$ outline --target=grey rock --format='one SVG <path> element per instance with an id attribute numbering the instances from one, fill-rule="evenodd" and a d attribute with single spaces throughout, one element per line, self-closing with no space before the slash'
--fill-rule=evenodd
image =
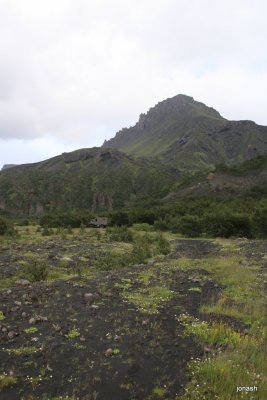
<path id="1" fill-rule="evenodd" d="M 7 334 L 8 338 L 9 339 L 13 339 L 15 335 L 15 332 L 13 331 L 8 332 L 8 336 Z"/>
<path id="2" fill-rule="evenodd" d="M 110 348 L 108 348 L 105 352 L 105 356 L 108 357 L 112 356 L 113 354 L 113 350 Z"/>
<path id="3" fill-rule="evenodd" d="M 36 323 L 36 319 L 32 317 L 31 319 L 30 317 L 29 324 L 35 324 Z"/>
<path id="4" fill-rule="evenodd" d="M 85 293 L 84 296 L 84 298 L 86 301 L 87 302 L 90 304 L 92 304 L 94 301 L 94 295 L 91 293 Z"/>
<path id="5" fill-rule="evenodd" d="M 16 281 L 15 284 L 21 286 L 25 286 L 30 285 L 30 281 L 26 279 L 20 279 Z"/>

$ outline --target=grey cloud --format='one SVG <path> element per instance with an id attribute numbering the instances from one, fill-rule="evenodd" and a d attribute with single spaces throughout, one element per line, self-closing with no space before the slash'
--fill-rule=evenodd
<path id="1" fill-rule="evenodd" d="M 265 106 L 267 98 L 266 59 L 263 51 L 267 35 L 267 27 L 264 20 L 267 10 L 267 2 L 242 0 L 215 2 L 211 0 L 186 1 L 182 0 L 145 0 L 138 2 L 131 0 L 97 0 L 85 1 L 63 0 L 40 2 L 29 0 L 0 1 L 0 138 L 7 140 L 14 138 L 30 140 L 50 136 L 61 142 L 77 146 L 99 144 L 107 137 L 111 137 L 121 127 L 133 124 L 140 114 L 158 101 L 181 92 L 188 94 L 215 107 L 227 117 L 237 119 L 241 117 L 254 119 L 258 122 L 267 124 Z"/>

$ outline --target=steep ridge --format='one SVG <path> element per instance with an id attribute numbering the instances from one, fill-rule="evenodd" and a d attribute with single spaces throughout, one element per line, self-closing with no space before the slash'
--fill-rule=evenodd
<path id="1" fill-rule="evenodd" d="M 159 103 L 145 114 L 141 114 L 139 120 L 135 126 L 120 130 L 114 138 L 104 142 L 103 148 L 117 148 L 127 153 L 137 156 L 151 156 L 160 158 L 166 163 L 172 165 L 181 170 L 190 170 L 195 171 L 212 167 L 217 163 L 233 164 L 242 162 L 255 156 L 267 154 L 267 127 L 260 126 L 251 121 L 229 121 L 223 118 L 216 110 L 196 101 L 191 97 L 183 95 L 179 95 Z"/>

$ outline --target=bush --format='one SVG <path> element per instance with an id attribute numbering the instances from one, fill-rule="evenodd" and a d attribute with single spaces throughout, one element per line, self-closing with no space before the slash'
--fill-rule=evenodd
<path id="1" fill-rule="evenodd" d="M 137 231 L 144 231 L 146 232 L 153 231 L 153 226 L 147 223 L 135 223 L 133 226 L 133 228 Z"/>
<path id="2" fill-rule="evenodd" d="M 125 226 L 119 227 L 118 225 L 117 227 L 111 228 L 107 228 L 107 233 L 110 239 L 110 240 L 114 241 L 123 242 L 132 242 L 133 240 L 133 235 L 131 231 Z"/>
<path id="3" fill-rule="evenodd" d="M 53 230 L 48 228 L 48 227 L 45 226 L 42 231 L 41 235 L 44 236 L 49 236 L 53 235 Z"/>
<path id="4" fill-rule="evenodd" d="M 236 236 L 247 237 L 251 237 L 251 224 L 248 215 L 227 213 L 223 213 L 213 214 L 206 215 L 203 220 L 205 231 L 208 235 L 215 237 L 226 237 Z"/>
<path id="5" fill-rule="evenodd" d="M 167 221 L 166 220 L 166 219 L 159 218 L 156 222 L 155 220 L 154 227 L 154 229 L 157 230 L 164 231 L 168 231 L 169 229 L 169 225 Z"/>
<path id="6" fill-rule="evenodd" d="M 125 212 L 114 212 L 110 217 L 110 225 L 113 226 L 129 226 L 130 224 L 129 217 L 127 213 Z"/>
<path id="7" fill-rule="evenodd" d="M 94 265 L 98 270 L 102 270 L 106 271 L 114 269 L 122 268 L 128 266 L 130 262 L 130 258 L 129 255 L 108 252 L 99 257 L 96 261 Z"/>
<path id="8" fill-rule="evenodd" d="M 8 226 L 6 222 L 7 221 L 5 221 L 2 219 L 0 219 L 0 235 L 3 235 L 7 232 Z"/>
<path id="9" fill-rule="evenodd" d="M 264 207 L 264 208 L 256 210 L 256 211 L 252 218 L 253 231 L 256 237 L 263 238 L 267 237 L 267 207 Z"/>
<path id="10" fill-rule="evenodd" d="M 28 261 L 28 264 L 23 267 L 22 276 L 28 279 L 33 282 L 38 281 L 42 281 L 47 279 L 48 273 L 47 266 L 42 261 L 35 259 L 37 258 L 33 258 Z"/>
<path id="11" fill-rule="evenodd" d="M 201 221 L 199 217 L 194 215 L 185 215 L 179 219 L 178 226 L 178 230 L 181 234 L 186 236 L 189 237 L 199 237 L 202 232 L 202 226 Z"/>
<path id="12" fill-rule="evenodd" d="M 150 248 L 149 241 L 146 236 L 145 236 L 138 238 L 134 243 L 131 255 L 131 263 L 134 264 L 142 264 L 146 262 L 151 256 L 151 252 Z"/>
<path id="13" fill-rule="evenodd" d="M 156 245 L 157 252 L 160 254 L 166 255 L 170 253 L 171 249 L 169 241 L 164 238 L 162 234 L 158 234 L 155 241 Z"/>

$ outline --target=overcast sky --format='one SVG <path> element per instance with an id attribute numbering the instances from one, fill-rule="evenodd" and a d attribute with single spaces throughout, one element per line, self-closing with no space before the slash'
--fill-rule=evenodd
<path id="1" fill-rule="evenodd" d="M 267 0 L 22 0 L 0 0 L 0 164 L 33 162 L 82 147 L 99 146 L 123 127 L 134 125 L 140 115 L 158 102 L 181 93 L 192 96 L 197 100 L 215 108 L 227 119 L 250 119 L 267 126 Z"/>

